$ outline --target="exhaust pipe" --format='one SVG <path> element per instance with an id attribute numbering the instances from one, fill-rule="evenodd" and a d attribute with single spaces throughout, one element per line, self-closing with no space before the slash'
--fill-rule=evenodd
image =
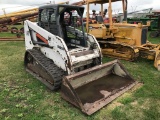
<path id="1" fill-rule="evenodd" d="M 124 9 L 124 20 L 122 21 L 127 21 L 127 8 L 128 2 L 129 1 L 125 0 L 125 5 L 122 6 L 126 7 Z"/>
<path id="2" fill-rule="evenodd" d="M 127 21 L 127 10 L 125 10 L 124 13 L 124 20 L 122 21 Z"/>

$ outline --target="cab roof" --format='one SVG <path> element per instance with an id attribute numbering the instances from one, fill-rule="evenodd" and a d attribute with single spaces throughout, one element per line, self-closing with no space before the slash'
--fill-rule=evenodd
<path id="1" fill-rule="evenodd" d="M 88 3 L 92 3 L 101 4 L 109 3 L 109 0 L 87 0 Z M 123 0 L 111 0 L 111 2 L 114 2 L 121 1 Z"/>
<path id="2" fill-rule="evenodd" d="M 81 6 L 68 5 L 56 4 L 55 4 L 51 4 L 42 6 L 38 7 L 41 9 L 48 8 L 52 8 L 63 7 L 67 8 L 80 9 L 78 8 L 83 9 L 85 8 Z"/>

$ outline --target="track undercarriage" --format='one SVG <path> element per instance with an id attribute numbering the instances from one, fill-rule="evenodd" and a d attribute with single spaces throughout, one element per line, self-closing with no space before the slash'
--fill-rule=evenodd
<path id="1" fill-rule="evenodd" d="M 113 57 L 125 60 L 132 61 L 136 60 L 139 56 L 140 57 L 150 60 L 154 60 L 154 65 L 159 71 L 160 69 L 160 45 L 154 44 L 152 44 L 148 43 L 138 47 L 131 46 L 126 44 L 120 43 L 113 41 L 114 42 L 104 41 L 99 41 L 99 43 L 102 49 L 102 53 L 104 56 Z"/>
<path id="2" fill-rule="evenodd" d="M 52 90 L 58 89 L 60 87 L 62 80 L 62 78 L 65 74 L 65 72 L 61 69 L 56 66 L 53 62 L 54 61 L 52 61 L 46 57 L 38 50 L 32 49 L 34 50 L 27 50 L 25 54 L 25 64 L 26 70 L 34 76 L 48 87 Z"/>
<path id="3" fill-rule="evenodd" d="M 102 49 L 102 53 L 104 56 L 113 57 L 126 60 L 131 61 L 137 60 L 135 59 L 139 56 L 139 52 L 138 48 L 125 44 L 116 42 L 110 42 L 106 41 L 108 42 L 104 41 L 99 41 L 100 45 Z"/>

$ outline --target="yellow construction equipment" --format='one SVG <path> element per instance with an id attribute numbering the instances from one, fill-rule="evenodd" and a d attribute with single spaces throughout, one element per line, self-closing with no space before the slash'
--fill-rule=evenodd
<path id="1" fill-rule="evenodd" d="M 159 69 L 160 63 L 159 65 L 160 60 L 158 56 L 160 56 L 160 54 L 159 45 L 154 45 L 147 42 L 147 36 L 148 26 L 150 25 L 148 21 L 147 25 L 142 25 L 141 23 L 135 24 L 128 24 L 126 20 L 127 16 L 127 0 L 87 0 L 87 19 L 86 28 L 88 33 L 94 35 L 97 39 L 102 49 L 102 51 L 103 55 L 115 57 L 122 59 L 133 61 L 139 56 L 149 59 L 152 54 L 152 59 L 155 60 L 154 66 L 159 70 L 160 68 Z M 112 2 L 116 2 L 117 1 L 122 1 L 122 6 L 124 14 L 124 21 L 121 23 L 113 23 L 112 20 Z M 100 4 L 101 6 L 101 14 L 100 16 L 96 16 L 95 18 L 97 22 L 95 23 L 89 23 L 89 14 L 90 4 Z M 109 3 L 108 10 L 109 24 L 104 24 L 103 19 L 103 6 L 105 3 Z"/>

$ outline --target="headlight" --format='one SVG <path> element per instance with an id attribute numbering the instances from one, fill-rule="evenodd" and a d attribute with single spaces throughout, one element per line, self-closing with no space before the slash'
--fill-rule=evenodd
<path id="1" fill-rule="evenodd" d="M 93 49 L 97 49 L 98 47 L 99 46 L 95 43 L 93 43 Z"/>

